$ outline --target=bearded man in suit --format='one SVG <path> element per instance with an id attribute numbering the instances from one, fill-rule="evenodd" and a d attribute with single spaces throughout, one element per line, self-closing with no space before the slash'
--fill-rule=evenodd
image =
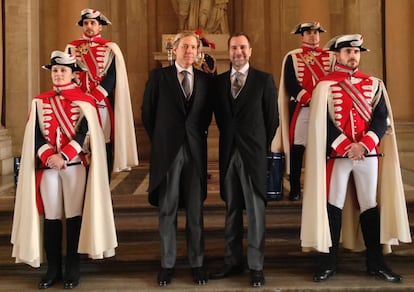
<path id="1" fill-rule="evenodd" d="M 216 120 L 220 133 L 219 145 L 220 185 L 221 195 L 226 204 L 226 215 L 225 236 L 226 242 L 224 266 L 217 272 L 210 275 L 210 279 L 217 279 L 244 272 L 243 245 L 243 209 L 246 209 L 248 225 L 248 241 L 247 260 L 250 273 L 250 284 L 254 287 L 263 286 L 265 282 L 263 271 L 265 236 L 265 212 L 267 184 L 266 180 L 267 168 L 267 154 L 273 137 L 278 126 L 277 91 L 272 75 L 255 69 L 250 66 L 249 61 L 252 51 L 250 41 L 247 35 L 243 33 L 235 33 L 228 40 L 229 55 L 232 65 L 232 69 L 216 77 L 215 87 L 216 91 L 213 95 L 213 107 Z"/>

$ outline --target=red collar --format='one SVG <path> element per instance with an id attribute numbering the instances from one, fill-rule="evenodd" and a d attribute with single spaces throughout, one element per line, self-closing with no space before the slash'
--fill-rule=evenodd
<path id="1" fill-rule="evenodd" d="M 344 74 L 349 77 L 364 78 L 369 78 L 370 76 L 359 71 L 358 68 L 354 69 L 351 68 L 338 63 L 336 63 L 333 70 L 335 72 Z"/>
<path id="2" fill-rule="evenodd" d="M 59 93 L 65 90 L 72 89 L 76 88 L 78 86 L 74 83 L 72 82 L 67 84 L 61 85 L 57 85 L 53 84 L 53 90 L 57 93 Z"/>
<path id="3" fill-rule="evenodd" d="M 324 52 L 324 50 L 318 46 L 320 45 L 318 44 L 311 44 L 304 42 L 302 42 L 302 49 L 303 53 L 314 52 Z"/>
<path id="4" fill-rule="evenodd" d="M 70 83 L 70 84 L 59 86 L 54 86 L 52 90 L 47 91 L 35 96 L 35 99 L 48 99 L 57 95 L 60 95 L 69 100 L 73 102 L 74 101 L 83 101 L 88 102 L 94 106 L 95 106 L 95 102 L 91 96 L 87 95 L 74 83 Z"/>
<path id="5" fill-rule="evenodd" d="M 367 74 L 363 73 L 358 70 L 358 68 L 354 69 L 351 68 L 338 63 L 336 63 L 332 72 L 326 76 L 321 78 L 321 80 L 334 80 L 339 82 L 352 77 L 364 79 L 370 78 L 371 76 Z"/>
<path id="6" fill-rule="evenodd" d="M 97 35 L 91 37 L 84 35 L 83 35 L 81 39 L 75 40 L 70 43 L 71 45 L 78 46 L 85 43 L 93 43 L 91 42 L 97 43 L 101 45 L 104 45 L 111 41 L 105 39 L 101 37 L 101 34 L 97 34 Z"/>

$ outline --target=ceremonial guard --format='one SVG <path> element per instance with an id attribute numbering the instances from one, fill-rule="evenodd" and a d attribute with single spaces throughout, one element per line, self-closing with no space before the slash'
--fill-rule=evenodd
<path id="1" fill-rule="evenodd" d="M 132 111 L 127 73 L 124 59 L 121 50 L 117 44 L 102 37 L 101 32 L 104 26 L 112 24 L 100 11 L 91 9 L 85 9 L 81 11 L 81 18 L 77 24 L 83 29 L 83 33 L 82 37 L 69 43 L 66 48 L 67 52 L 76 56 L 80 63 L 86 70 L 79 73 L 79 86 L 85 92 L 93 96 L 95 100 L 98 111 L 99 118 L 103 129 L 107 151 L 108 171 L 109 177 L 113 171 L 118 172 L 124 170 L 128 170 L 132 167 L 138 165 L 138 159 L 133 116 Z"/>
<path id="2" fill-rule="evenodd" d="M 47 289 L 62 278 L 62 238 L 66 238 L 66 256 L 64 274 L 64 289 L 70 289 L 78 286 L 80 274 L 80 260 L 79 253 L 84 253 L 95 259 L 113 256 L 117 245 L 113 212 L 106 166 L 104 140 L 93 99 L 87 95 L 72 81 L 75 76 L 74 72 L 80 70 L 76 63 L 75 57 L 60 51 L 54 51 L 51 56 L 51 63 L 43 67 L 51 70 L 53 89 L 37 96 L 33 99 L 24 135 L 21 163 L 16 195 L 11 241 L 13 245 L 12 256 L 16 258 L 16 262 L 26 263 L 33 267 L 39 267 L 42 260 L 42 245 L 45 249 L 48 267 L 47 272 L 38 285 L 39 289 Z M 66 222 L 66 236 L 62 236 L 62 223 Z M 88 175 L 85 167 L 90 161 Z"/>
<path id="3" fill-rule="evenodd" d="M 314 276 L 316 282 L 325 281 L 336 273 L 340 238 L 345 248 L 358 251 L 366 249 L 366 270 L 369 275 L 378 277 L 390 282 L 400 282 L 402 278 L 386 266 L 382 252 L 390 252 L 390 246 L 403 242 L 411 242 L 411 238 L 396 142 L 394 125 L 390 103 L 385 86 L 381 80 L 358 71 L 361 53 L 368 50 L 363 47 L 363 37 L 359 34 L 336 36 L 328 43 L 330 50 L 335 53 L 336 62 L 332 73 L 321 79 L 313 92 L 309 120 L 309 135 L 306 159 L 307 168 L 305 175 L 301 233 L 302 247 L 306 249 L 312 248 L 324 253 L 318 270 Z"/>
<path id="4" fill-rule="evenodd" d="M 199 70 L 203 71 L 206 73 L 214 76 L 217 75 L 217 63 L 215 58 L 211 55 L 205 52 L 203 52 L 203 47 L 207 47 L 213 49 L 211 50 L 215 50 L 215 45 L 214 43 L 209 41 L 205 36 L 203 31 L 201 30 L 196 30 L 195 32 L 199 37 L 201 44 L 199 47 L 199 51 L 195 62 L 194 63 L 194 67 Z"/>
<path id="5" fill-rule="evenodd" d="M 313 89 L 320 78 L 328 74 L 332 66 L 333 60 L 333 56 L 329 51 L 325 51 L 319 46 L 320 38 L 319 34 L 326 31 L 321 27 L 319 22 L 308 22 L 298 24 L 291 33 L 301 35 L 302 43 L 301 48 L 290 51 L 283 59 L 281 76 L 279 90 L 280 126 L 272 143 L 271 152 L 284 152 L 286 159 L 286 171 L 289 175 L 290 181 L 290 189 L 289 200 L 296 201 L 300 199 L 301 193 L 301 174 L 303 158 L 307 139 L 307 134 L 309 110 L 309 106 Z"/>

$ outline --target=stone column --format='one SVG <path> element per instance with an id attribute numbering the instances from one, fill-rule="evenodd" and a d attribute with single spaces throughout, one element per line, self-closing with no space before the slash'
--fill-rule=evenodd
<path id="1" fill-rule="evenodd" d="M 12 142 L 11 138 L 8 134 L 7 129 L 3 125 L 3 97 L 4 99 L 3 92 L 3 65 L 0 71 L 0 90 L 1 94 L 0 99 L 0 175 L 7 174 L 11 173 L 13 161 L 12 156 Z M 4 32 L 3 31 L 3 20 L 1 15 L 0 17 L 0 31 Z M 3 55 L 3 48 L 4 47 L 0 46 L 0 54 L 1 60 L 4 60 Z M 0 2 L 0 11 L 4 12 L 3 11 L 4 7 L 3 6 L 3 2 Z M 3 42 L 4 37 L 2 34 L 1 38 L 1 42 Z"/>
<path id="2" fill-rule="evenodd" d="M 401 166 L 402 170 L 414 171 L 414 147 L 413 143 L 414 135 L 414 119 L 413 115 L 414 109 L 414 100 L 412 94 L 412 78 L 414 71 L 412 57 L 412 53 L 414 49 L 414 41 L 411 36 L 414 23 L 413 13 L 414 5 L 413 1 L 409 0 L 392 1 L 385 0 L 385 45 L 386 83 L 388 92 L 393 109 L 394 119 L 396 125 L 397 139 Z"/>
<path id="3" fill-rule="evenodd" d="M 403 0 L 397 1 L 385 0 L 385 46 L 386 54 L 385 58 L 386 66 L 386 84 L 393 108 L 394 118 L 397 120 L 414 123 L 413 111 L 414 113 L 414 100 L 412 96 L 412 78 L 414 71 L 412 56 L 414 48 L 414 40 L 411 36 L 414 23 L 413 13 L 414 5 L 413 1 L 409 0 Z"/>
<path id="4" fill-rule="evenodd" d="M 3 131 L 0 139 L 0 160 L 1 164 L 0 171 L 2 175 L 13 173 L 13 156 L 19 156 L 21 149 L 22 139 L 30 102 L 34 95 L 39 92 L 39 62 L 38 58 L 39 54 L 39 0 L 5 0 L 3 9 L 5 17 L 4 21 L 5 27 L 5 37 L 4 41 L 5 47 L 5 72 L 7 72 L 7 77 L 5 80 L 5 106 L 4 111 L 5 115 L 5 125 L 10 133 L 10 135 Z"/>
<path id="5" fill-rule="evenodd" d="M 2 66 L 0 69 L 0 94 L 1 92 L 0 99 L 0 128 L 3 128 L 3 91 L 3 79 L 4 81 L 3 63 Z M 3 6 L 3 2 L 0 2 L 0 10 L 2 14 L 2 15 L 0 15 L 0 31 L 3 32 L 3 15 L 4 15 L 3 11 L 4 7 Z M 0 46 L 0 53 L 1 63 L 2 63 L 4 59 L 3 56 L 3 46 Z M 2 33 L 0 41 L 3 43 L 4 36 L 3 33 Z"/>

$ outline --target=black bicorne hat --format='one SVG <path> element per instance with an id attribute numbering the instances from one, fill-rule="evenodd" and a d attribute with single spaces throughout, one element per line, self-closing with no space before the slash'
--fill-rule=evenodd
<path id="1" fill-rule="evenodd" d="M 338 51 L 342 48 L 348 47 L 359 48 L 361 52 L 368 51 L 370 51 L 368 49 L 362 46 L 363 42 L 363 36 L 360 34 L 350 34 L 348 35 L 342 35 L 336 36 L 329 41 L 328 42 L 326 46 L 330 51 Z"/>
<path id="2" fill-rule="evenodd" d="M 315 21 L 314 22 L 310 22 L 302 23 L 297 24 L 291 33 L 294 34 L 303 34 L 304 31 L 315 30 L 316 30 L 322 33 L 327 31 L 321 27 L 319 22 Z"/>

